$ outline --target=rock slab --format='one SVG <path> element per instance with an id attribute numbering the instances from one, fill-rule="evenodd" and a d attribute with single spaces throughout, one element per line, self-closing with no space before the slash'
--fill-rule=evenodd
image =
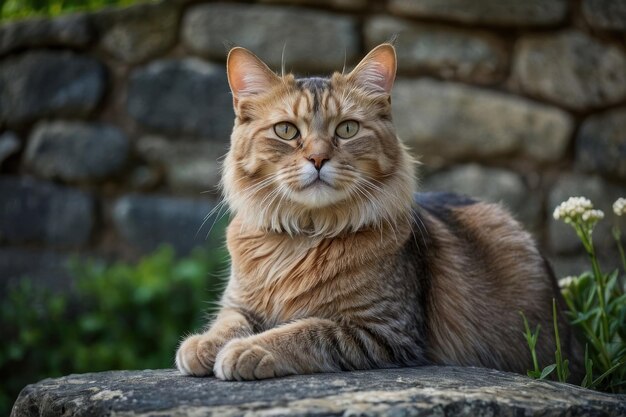
<path id="1" fill-rule="evenodd" d="M 53 379 L 47 379 L 24 388 L 14 405 L 11 417 L 21 417 L 62 415 L 71 416 L 161 416 L 210 415 L 227 417 L 238 416 L 459 416 L 526 416 L 533 415 L 556 416 L 623 416 L 626 411 L 626 397 L 596 392 L 566 384 L 532 380 L 524 376 L 487 369 L 450 367 L 423 367 L 298 376 L 254 382 L 227 382 L 211 378 L 183 377 L 175 370 L 113 371 L 94 374 L 74 375 Z"/>

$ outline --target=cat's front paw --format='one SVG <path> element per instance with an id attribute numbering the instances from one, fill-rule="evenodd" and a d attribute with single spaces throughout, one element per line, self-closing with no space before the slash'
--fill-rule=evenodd
<path id="1" fill-rule="evenodd" d="M 179 371 L 184 375 L 203 376 L 212 375 L 216 356 L 223 342 L 213 339 L 204 335 L 193 335 L 184 340 L 177 351 L 176 358 L 176 365 Z"/>
<path id="2" fill-rule="evenodd" d="M 264 379 L 282 376 L 292 373 L 280 366 L 278 361 L 271 352 L 259 345 L 249 342 L 244 339 L 235 339 L 226 344 L 218 354 L 215 362 L 214 371 L 216 377 L 225 380 L 247 380 Z"/>

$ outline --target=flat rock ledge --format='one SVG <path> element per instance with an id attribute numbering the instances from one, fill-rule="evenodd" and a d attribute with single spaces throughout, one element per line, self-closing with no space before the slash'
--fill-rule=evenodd
<path id="1" fill-rule="evenodd" d="M 422 367 L 299 376 L 252 382 L 226 382 L 213 378 L 184 377 L 174 370 L 116 371 L 68 376 L 54 379 L 46 379 L 23 389 L 12 410 L 12 417 L 35 416 L 335 416 L 387 416 L 391 417 L 422 416 L 626 416 L 626 396 L 601 393 L 566 384 L 533 380 L 521 375 L 477 368 L 443 367 Z"/>

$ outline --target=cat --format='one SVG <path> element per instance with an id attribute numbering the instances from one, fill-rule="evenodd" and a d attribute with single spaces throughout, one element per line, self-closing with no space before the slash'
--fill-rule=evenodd
<path id="1" fill-rule="evenodd" d="M 221 308 L 205 332 L 185 338 L 176 353 L 176 366 L 184 375 L 214 375 L 223 380 L 253 380 L 299 374 L 434 364 L 476 366 L 525 373 L 532 361 L 522 333 L 521 310 L 532 325 L 540 324 L 543 330 L 536 349 L 540 363 L 549 364 L 555 348 L 551 330 L 553 297 L 562 302 L 554 276 L 529 234 L 500 206 L 449 193 L 416 193 L 415 162 L 394 132 L 390 96 L 396 73 L 395 46 L 385 42 L 372 50 L 349 74 L 335 73 L 329 78 L 296 78 L 293 74 L 278 75 L 251 52 L 241 47 L 232 48 L 227 59 L 227 73 L 236 117 L 229 151 L 224 162 L 222 186 L 233 216 L 226 233 L 231 260 L 231 275 L 221 301 Z M 575 343 L 563 317 L 559 316 L 562 343 L 567 347 Z"/>

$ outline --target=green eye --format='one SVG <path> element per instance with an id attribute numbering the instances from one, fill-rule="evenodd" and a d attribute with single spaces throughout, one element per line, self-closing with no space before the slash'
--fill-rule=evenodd
<path id="1" fill-rule="evenodd" d="M 287 122 L 281 122 L 274 125 L 274 130 L 277 136 L 278 136 L 282 139 L 287 140 L 292 140 L 299 136 L 299 132 L 295 125 L 291 123 Z"/>
<path id="2" fill-rule="evenodd" d="M 352 120 L 348 120 L 343 122 L 338 125 L 335 132 L 338 137 L 345 139 L 351 138 L 356 135 L 359 129 L 359 125 L 358 122 Z"/>

